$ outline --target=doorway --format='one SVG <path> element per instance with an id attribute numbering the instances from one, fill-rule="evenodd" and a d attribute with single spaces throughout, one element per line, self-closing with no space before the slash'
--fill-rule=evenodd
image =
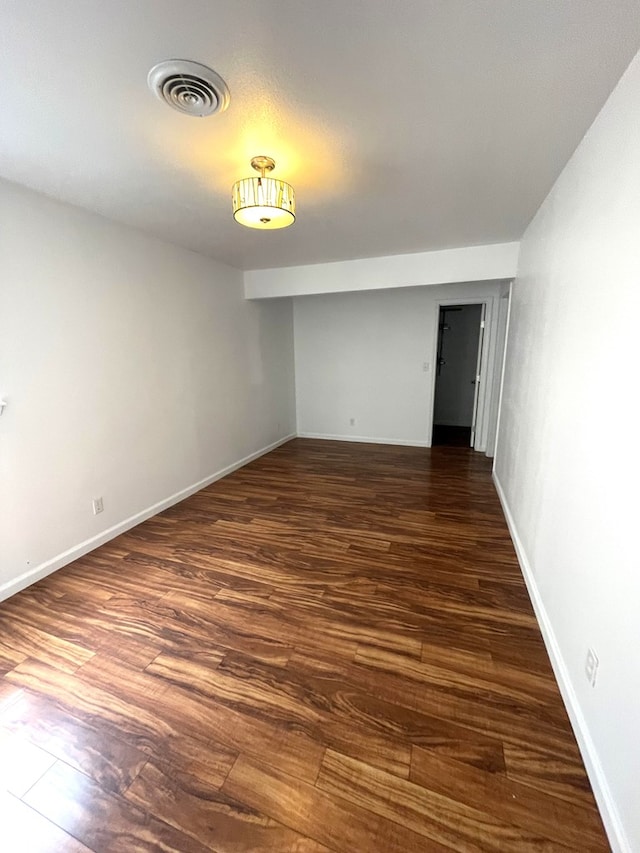
<path id="1" fill-rule="evenodd" d="M 486 304 L 461 304 L 457 305 L 443 305 L 439 306 L 437 353 L 435 372 L 432 445 L 474 447 L 479 398 L 478 394 L 482 360 Z"/>

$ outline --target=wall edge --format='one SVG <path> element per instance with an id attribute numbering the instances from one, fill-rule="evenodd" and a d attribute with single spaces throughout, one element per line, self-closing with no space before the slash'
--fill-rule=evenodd
<path id="1" fill-rule="evenodd" d="M 517 558 L 562 698 L 570 720 L 571 724 L 613 853 L 633 853 L 611 793 L 607 780 L 572 683 L 554 631 L 513 517 L 498 475 L 495 470 L 491 473 L 493 482 L 499 498 Z"/>

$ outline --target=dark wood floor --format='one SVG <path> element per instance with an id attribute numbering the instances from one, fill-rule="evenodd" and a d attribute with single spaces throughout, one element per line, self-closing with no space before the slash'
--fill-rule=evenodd
<path id="1" fill-rule="evenodd" d="M 420 449 L 296 440 L 210 487 L 0 605 L 0 766 L 6 792 L 0 796 L 2 851 L 156 851 L 406 853 L 438 851 L 601 851 L 609 848 L 514 556 L 485 457 L 461 448 Z"/>

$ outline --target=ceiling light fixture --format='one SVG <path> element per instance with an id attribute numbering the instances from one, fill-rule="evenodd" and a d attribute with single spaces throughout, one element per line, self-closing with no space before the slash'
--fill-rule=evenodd
<path id="1" fill-rule="evenodd" d="M 232 192 L 233 214 L 236 221 L 248 227 L 260 229 L 277 229 L 287 227 L 295 222 L 295 193 L 293 187 L 286 182 L 265 176 L 265 172 L 271 172 L 275 167 L 275 160 L 266 156 L 256 156 L 251 161 L 251 165 L 261 176 L 242 179 L 234 183 Z"/>

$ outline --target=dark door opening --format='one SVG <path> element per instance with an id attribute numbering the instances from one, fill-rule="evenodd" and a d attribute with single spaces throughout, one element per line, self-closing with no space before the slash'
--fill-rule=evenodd
<path id="1" fill-rule="evenodd" d="M 434 406 L 432 445 L 463 446 L 468 447 L 474 445 L 475 424 L 480 357 L 482 345 L 484 306 L 480 304 L 440 306 Z"/>

